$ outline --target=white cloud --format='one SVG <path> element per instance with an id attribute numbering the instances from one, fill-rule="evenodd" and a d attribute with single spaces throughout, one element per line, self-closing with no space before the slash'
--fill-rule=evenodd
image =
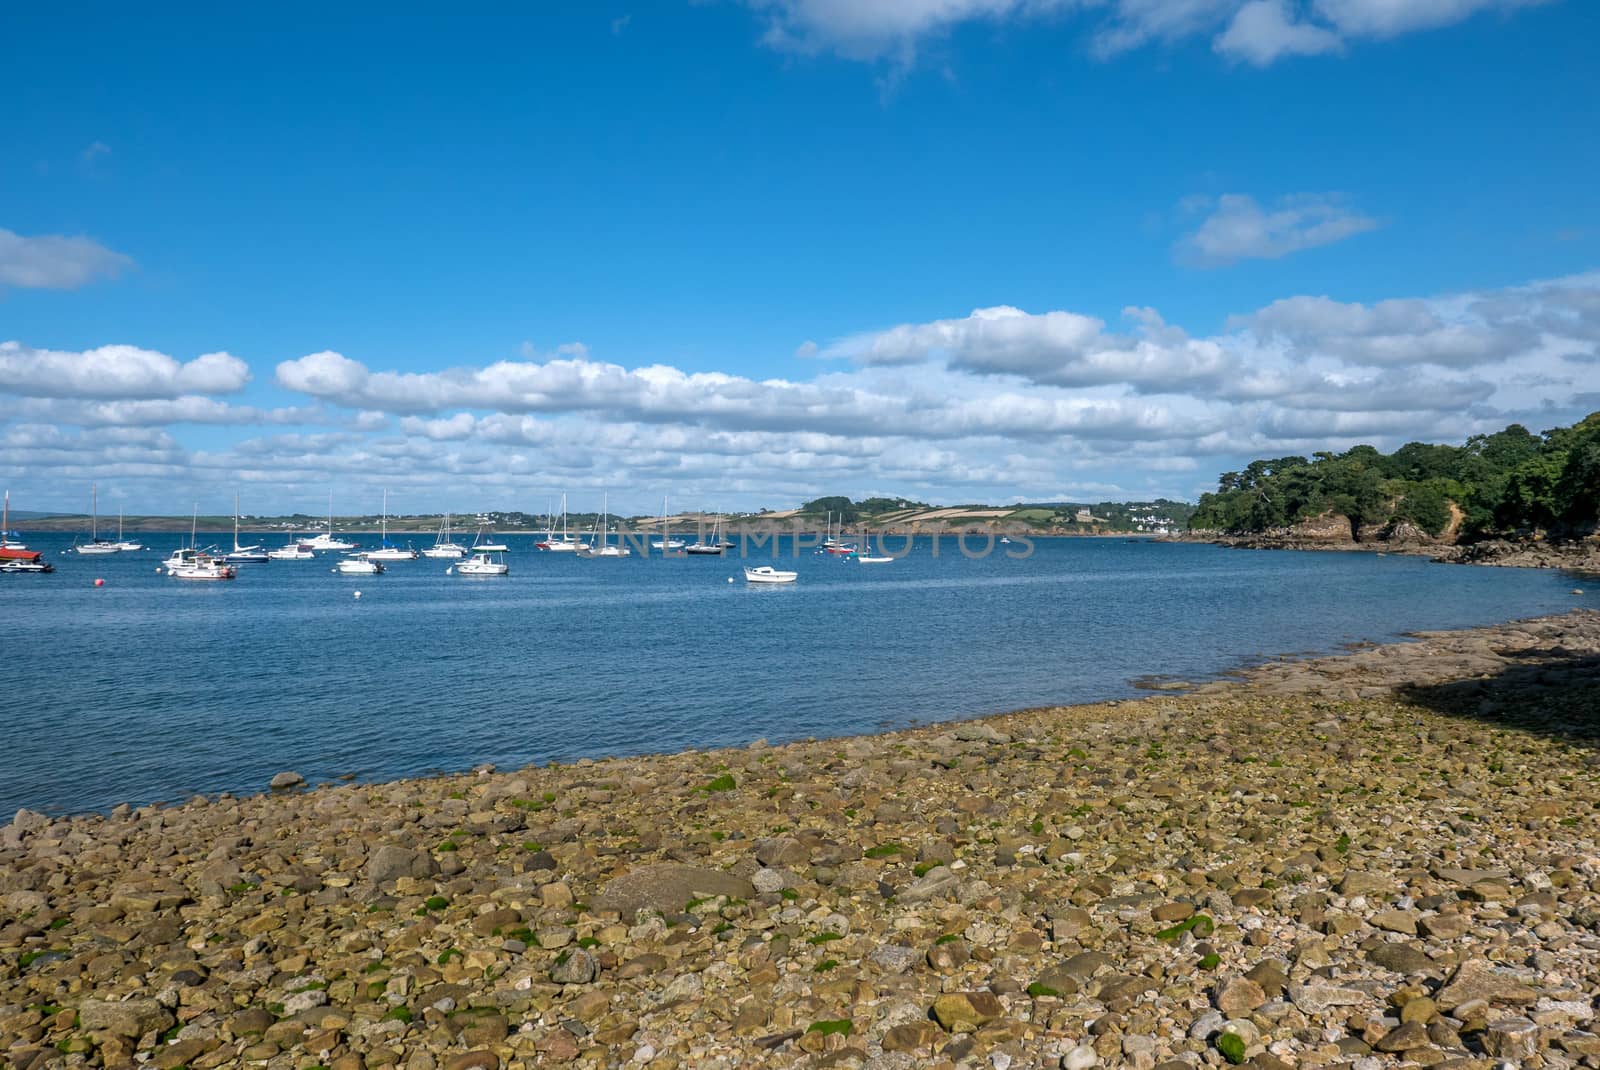
<path id="1" fill-rule="evenodd" d="M 1242 321 L 1261 333 L 1286 340 L 1296 353 L 1307 356 L 1330 355 L 1348 363 L 1375 366 L 1432 364 L 1459 367 L 1502 361 L 1539 343 L 1539 333 L 1522 317 L 1489 320 L 1478 316 L 1449 316 L 1437 306 L 1417 299 L 1379 301 L 1372 305 L 1336 302 L 1326 297 L 1296 297 L 1277 301 Z"/>
<path id="2" fill-rule="evenodd" d="M 1339 51 L 1342 47 L 1341 37 L 1331 30 L 1304 22 L 1294 21 L 1290 16 L 1285 0 L 1250 0 L 1235 13 L 1226 30 L 1213 40 L 1213 49 L 1220 54 L 1259 66 L 1267 66 L 1281 57 L 1295 55 L 1313 55 Z"/>
<path id="3" fill-rule="evenodd" d="M 28 237 L 0 227 L 0 287 L 55 289 L 76 289 L 100 277 L 114 277 L 134 264 L 130 257 L 109 249 L 90 238 L 80 236 L 44 235 Z"/>
<path id="4" fill-rule="evenodd" d="M 864 365 L 891 365 L 923 362 L 936 355 L 947 359 L 951 367 L 979 373 L 1021 375 L 1036 383 L 1069 387 L 1126 384 L 1141 390 L 1153 388 L 1169 391 L 1213 385 L 1234 371 L 1232 359 L 1215 342 L 1192 340 L 1181 330 L 1167 326 L 1153 309 L 1129 308 L 1123 314 L 1137 324 L 1134 335 L 1107 333 L 1102 320 L 1065 311 L 1030 314 L 1007 305 L 974 310 L 968 317 L 915 325 L 909 324 L 840 340 L 821 352 L 824 357 L 846 357 Z"/>
<path id="5" fill-rule="evenodd" d="M 1212 202 L 1202 198 L 1187 198 L 1186 207 L 1208 206 L 1211 211 L 1196 230 L 1180 239 L 1173 248 L 1178 260 L 1204 267 L 1224 266 L 1242 259 L 1277 259 L 1298 251 L 1341 241 L 1380 226 L 1377 220 L 1355 213 L 1340 194 L 1308 193 L 1281 197 L 1270 210 L 1264 209 L 1253 197 L 1243 194 L 1224 194 Z"/>
<path id="6" fill-rule="evenodd" d="M 807 52 L 829 50 L 852 59 L 876 59 L 890 54 L 909 61 L 919 40 L 965 21 L 1037 15 L 1078 5 L 1078 0 L 881 0 L 875 3 L 858 0 L 751 0 L 751 7 L 763 12 L 768 20 L 763 42 L 775 48 Z"/>
<path id="7" fill-rule="evenodd" d="M 245 362 L 225 352 L 209 353 L 182 364 L 166 354 L 127 345 L 110 345 L 79 352 L 34 349 L 15 341 L 0 343 L 0 392 L 36 397 L 68 397 L 117 399 L 172 398 L 188 394 L 228 393 L 241 389 L 249 379 L 249 369 Z"/>
<path id="8" fill-rule="evenodd" d="M 819 348 L 807 379 L 780 379 L 604 362 L 575 347 L 562 354 L 413 373 L 324 350 L 277 366 L 277 386 L 307 397 L 303 404 L 268 409 L 212 396 L 242 384 L 249 370 L 225 353 L 187 363 L 133 346 L 64 353 L 0 345 L 0 444 L 8 463 L 37 476 L 34 486 L 12 483 L 31 508 L 83 508 L 74 482 L 97 479 L 146 511 L 222 508 L 242 483 L 263 509 L 320 511 L 331 483 L 343 509 L 374 509 L 385 484 L 410 508 L 541 508 L 551 492 L 572 491 L 575 508 L 595 504 L 604 490 L 622 510 L 654 511 L 666 491 L 675 507 L 787 505 L 822 493 L 894 493 L 941 501 L 1087 497 L 1094 486 L 1142 496 L 1195 494 L 1218 472 L 1256 456 L 1341 449 L 1365 440 L 1389 449 L 1409 439 L 1454 441 L 1519 420 L 1539 429 L 1574 419 L 1600 362 L 1600 272 L 1483 291 L 1360 302 L 1300 294 L 1236 316 L 1216 335 L 1194 336 L 1145 306 L 1125 309 L 1117 325 L 1067 307 L 1033 312 L 1005 305 L 849 337 Z"/>
<path id="9" fill-rule="evenodd" d="M 1546 0 L 1314 0 L 1313 6 L 1317 13 L 1346 36 L 1392 37 L 1402 33 L 1441 27 L 1461 21 L 1480 12 L 1499 10 L 1505 12 L 1546 2 Z"/>
<path id="10" fill-rule="evenodd" d="M 831 52 L 849 59 L 872 61 L 887 59 L 906 67 L 914 61 L 920 42 L 943 35 L 963 23 L 1020 24 L 1051 16 L 1081 16 L 1086 20 L 1095 53 L 1108 57 L 1151 43 L 1171 44 L 1209 34 L 1215 51 L 1230 58 L 1264 66 L 1285 56 L 1340 52 L 1348 42 L 1365 38 L 1378 39 L 1447 26 L 1486 11 L 1512 12 L 1547 0 L 878 0 L 747 0 L 767 20 L 762 42 L 773 48 L 808 53 Z"/>

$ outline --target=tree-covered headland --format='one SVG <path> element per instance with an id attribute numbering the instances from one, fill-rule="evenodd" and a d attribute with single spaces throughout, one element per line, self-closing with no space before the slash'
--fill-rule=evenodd
<path id="1" fill-rule="evenodd" d="M 1460 446 L 1411 442 L 1387 455 L 1367 444 L 1342 452 L 1254 460 L 1241 471 L 1222 473 L 1217 492 L 1203 494 L 1189 528 L 1240 534 L 1270 533 L 1320 518 L 1346 517 L 1354 540 L 1390 534 L 1407 524 L 1431 536 L 1466 541 L 1493 536 L 1523 536 L 1540 533 L 1563 537 L 1593 533 L 1600 518 L 1600 415 L 1598 411 L 1576 424 L 1535 434 L 1517 423 L 1492 434 L 1474 436 Z"/>

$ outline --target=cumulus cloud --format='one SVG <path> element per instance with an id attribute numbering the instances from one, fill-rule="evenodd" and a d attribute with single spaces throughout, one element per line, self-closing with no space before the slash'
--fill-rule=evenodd
<path id="1" fill-rule="evenodd" d="M 230 393 L 243 388 L 250 376 L 246 362 L 225 352 L 207 353 L 185 363 L 165 354 L 128 345 L 109 345 L 79 352 L 35 349 L 14 341 L 0 343 L 0 391 L 26 396 L 124 399 L 173 398 L 188 394 Z"/>
<path id="2" fill-rule="evenodd" d="M 1181 238 L 1174 247 L 1175 256 L 1182 262 L 1203 267 L 1225 266 L 1242 259 L 1277 259 L 1302 250 L 1341 241 L 1380 226 L 1377 220 L 1353 212 L 1343 195 L 1327 193 L 1309 193 L 1284 196 L 1266 210 L 1251 195 L 1226 193 L 1212 201 L 1206 198 L 1190 198 L 1185 205 L 1191 209 L 1206 208 L 1210 211 L 1197 229 Z"/>
<path id="3" fill-rule="evenodd" d="M 1330 355 L 1350 363 L 1370 365 L 1439 364 L 1449 366 L 1467 366 L 1503 360 L 1537 343 L 1538 333 L 1525 323 L 1485 321 L 1477 318 L 1450 320 L 1425 302 L 1416 299 L 1383 301 L 1370 305 L 1337 302 L 1325 297 L 1297 297 L 1277 301 L 1246 319 L 1258 331 L 1286 340 L 1295 351 L 1306 355 Z"/>
<path id="4" fill-rule="evenodd" d="M 87 237 L 55 235 L 24 236 L 0 227 L 0 287 L 52 289 L 77 289 L 100 277 L 115 277 L 135 263 L 130 257 L 114 251 Z"/>
<path id="5" fill-rule="evenodd" d="M 1213 40 L 1213 49 L 1220 54 L 1259 66 L 1267 66 L 1281 57 L 1293 55 L 1316 55 L 1342 49 L 1342 38 L 1334 31 L 1305 22 L 1296 21 L 1291 17 L 1285 0 L 1251 0 L 1236 11 L 1226 30 Z"/>
<path id="6" fill-rule="evenodd" d="M 751 6 L 766 15 L 767 24 L 763 42 L 775 48 L 808 52 L 829 50 L 852 59 L 876 59 L 889 54 L 909 60 L 919 40 L 965 21 L 1035 15 L 1076 6 L 1078 0 L 896 0 L 884 3 L 864 3 L 857 0 L 751 0 Z"/>
<path id="7" fill-rule="evenodd" d="M 1123 315 L 1135 323 L 1135 334 L 1108 333 L 1102 320 L 1066 311 L 1031 314 L 1010 306 L 977 309 L 964 318 L 905 325 L 840 340 L 821 352 L 823 356 L 846 357 L 864 365 L 892 365 L 922 362 L 936 356 L 946 358 L 952 367 L 982 374 L 1016 374 L 1041 384 L 1076 387 L 1121 383 L 1143 390 L 1154 388 L 1169 391 L 1214 385 L 1235 369 L 1233 359 L 1214 342 L 1190 339 L 1183 331 L 1168 326 L 1152 308 L 1128 308 Z"/>
<path id="8" fill-rule="evenodd" d="M 1031 311 L 1008 305 L 857 334 L 817 347 L 803 380 L 605 362 L 576 347 L 545 356 L 415 372 L 326 350 L 279 363 L 273 382 L 304 402 L 270 409 L 217 396 L 246 382 L 248 369 L 225 353 L 187 362 L 129 346 L 69 353 L 0 345 L 0 446 L 22 470 L 50 473 L 26 493 L 30 508 L 82 508 L 77 499 L 51 501 L 64 480 L 95 478 L 141 499 L 141 508 L 180 511 L 210 493 L 224 506 L 236 485 L 256 486 L 262 509 L 320 507 L 331 482 L 351 509 L 374 509 L 384 485 L 418 508 L 537 508 L 562 489 L 645 512 L 669 492 L 675 505 L 780 506 L 823 493 L 910 494 L 932 501 L 1064 497 L 1063 488 L 1118 488 L 1105 496 L 1193 496 L 1218 472 L 1256 456 L 1343 448 L 1365 440 L 1389 449 L 1411 438 L 1454 441 L 1519 420 L 1539 429 L 1575 419 L 1600 360 L 1600 272 L 1483 291 L 1356 302 L 1298 294 L 1240 313 L 1215 334 L 1193 335 L 1146 306 L 1129 306 L 1112 322 L 1070 307 Z"/>
<path id="9" fill-rule="evenodd" d="M 1456 23 L 1480 12 L 1495 11 L 1507 12 L 1548 2 L 1545 0 L 1314 0 L 1313 10 L 1345 35 L 1384 38 L 1419 30 L 1432 29 Z"/>
<path id="10" fill-rule="evenodd" d="M 1440 28 L 1488 11 L 1512 12 L 1547 0 L 897 0 L 873 4 L 852 0 L 748 0 L 765 21 L 764 44 L 775 48 L 806 53 L 829 52 L 851 59 L 869 61 L 888 59 L 905 66 L 914 61 L 919 44 L 965 23 L 1022 24 L 1050 16 L 1082 18 L 1095 53 L 1109 57 L 1150 43 L 1171 44 L 1193 37 L 1211 36 L 1213 50 L 1229 58 L 1263 66 L 1285 57 L 1341 52 L 1348 42 Z"/>

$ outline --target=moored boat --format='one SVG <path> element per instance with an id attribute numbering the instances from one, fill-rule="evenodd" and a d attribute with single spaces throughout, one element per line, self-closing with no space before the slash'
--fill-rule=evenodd
<path id="1" fill-rule="evenodd" d="M 230 580 L 236 577 L 236 570 L 228 563 L 207 550 L 200 550 L 196 544 L 197 505 L 192 520 L 190 546 L 175 549 L 163 564 L 168 575 L 175 578 L 202 580 Z"/>
<path id="2" fill-rule="evenodd" d="M 335 537 L 333 523 L 332 493 L 330 490 L 327 531 L 316 535 L 304 543 L 313 551 L 329 551 L 340 552 L 353 550 L 358 548 L 358 544 Z"/>
<path id="3" fill-rule="evenodd" d="M 729 546 L 720 536 L 721 526 L 721 515 L 714 520 L 713 531 L 711 541 L 707 542 L 703 537 L 698 537 L 696 542 L 685 547 L 683 552 L 687 555 L 702 556 L 721 555 Z M 703 528 L 703 514 L 701 522 Z"/>
<path id="4" fill-rule="evenodd" d="M 743 571 L 745 580 L 749 583 L 773 584 L 794 583 L 797 578 L 797 572 L 778 570 L 770 566 L 745 567 Z"/>
<path id="5" fill-rule="evenodd" d="M 92 504 L 91 527 L 91 540 L 86 543 L 75 543 L 72 550 L 81 555 L 106 555 L 120 552 L 120 546 L 114 541 L 98 538 L 97 527 L 97 485 L 91 484 Z"/>
<path id="6" fill-rule="evenodd" d="M 11 572 L 53 572 L 53 566 L 43 560 L 42 552 L 29 550 L 22 543 L 8 541 L 3 534 L 9 532 L 9 491 L 5 491 L 3 511 L 0 515 L 0 571 Z"/>
<path id="7" fill-rule="evenodd" d="M 273 558 L 261 545 L 241 545 L 239 541 L 239 521 L 238 498 L 236 493 L 235 500 L 233 543 L 233 549 L 221 558 L 229 564 L 252 563 L 269 563 Z"/>
<path id="8" fill-rule="evenodd" d="M 545 539 L 535 543 L 535 548 L 547 552 L 565 552 L 574 553 L 583 545 L 571 536 L 568 531 L 566 494 L 562 494 L 562 533 L 558 538 L 553 531 L 553 516 L 547 518 L 547 530 Z"/>
<path id="9" fill-rule="evenodd" d="M 136 540 L 125 540 L 123 529 L 123 513 L 119 510 L 118 538 L 116 544 L 120 552 L 135 552 L 144 550 L 144 545 Z"/>
<path id="10" fill-rule="evenodd" d="M 309 544 L 300 541 L 291 533 L 288 541 L 284 546 L 267 552 L 267 556 L 272 560 L 313 560 L 317 556 Z"/>
<path id="11" fill-rule="evenodd" d="M 341 574 L 350 575 L 376 575 L 385 571 L 384 566 L 365 552 L 359 552 L 342 557 L 331 571 Z"/>
<path id="12" fill-rule="evenodd" d="M 402 548 L 390 544 L 387 537 L 387 493 L 385 489 L 381 525 L 380 546 L 369 554 L 370 559 L 374 561 L 391 561 L 414 560 L 418 558 L 419 552 L 409 546 Z"/>
<path id="13" fill-rule="evenodd" d="M 192 546 L 175 550 L 163 564 L 168 575 L 175 578 L 202 580 L 220 580 L 235 579 L 236 569 L 224 560 Z"/>
<path id="14" fill-rule="evenodd" d="M 480 551 L 475 553 L 468 559 L 453 566 L 455 573 L 464 576 L 504 576 L 509 574 L 509 567 L 504 561 L 501 553 Z"/>
<path id="15" fill-rule="evenodd" d="M 423 556 L 436 559 L 460 559 L 468 555 L 468 548 L 451 541 L 450 514 L 445 513 L 435 545 L 421 550 Z"/>

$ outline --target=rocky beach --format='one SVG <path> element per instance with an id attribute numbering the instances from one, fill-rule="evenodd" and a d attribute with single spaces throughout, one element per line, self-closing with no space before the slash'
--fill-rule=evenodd
<path id="1" fill-rule="evenodd" d="M 15 1070 L 52 1066 L 451 1070 L 572 1065 L 589 1067 L 1162 1068 L 1600 1067 L 1600 750 L 1600 613 L 1585 611 L 1260 666 L 1231 680 L 1162 687 L 1141 700 L 1032 710 L 881 735 L 366 784 L 307 785 L 285 772 L 268 793 L 54 819 L 24 810 L 0 830 L 0 1050 Z"/>

